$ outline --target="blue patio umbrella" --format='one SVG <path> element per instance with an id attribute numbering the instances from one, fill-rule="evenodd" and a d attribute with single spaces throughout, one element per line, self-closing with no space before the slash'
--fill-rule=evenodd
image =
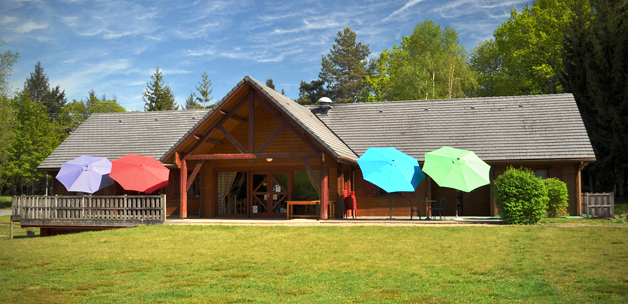
<path id="1" fill-rule="evenodd" d="M 385 147 L 379 148 L 371 147 L 357 160 L 363 175 L 364 180 L 368 181 L 379 187 L 388 193 L 399 192 L 413 192 L 425 176 L 422 171 L 416 159 L 392 147 Z M 392 196 L 390 199 L 390 216 L 392 219 Z"/>
<path id="2" fill-rule="evenodd" d="M 69 192 L 78 192 L 93 193 L 103 188 L 114 184 L 114 181 L 108 176 L 111 171 L 111 163 L 106 157 L 95 157 L 87 155 L 83 155 L 79 157 L 64 163 L 63 163 L 59 172 L 56 177 L 66 188 Z"/>

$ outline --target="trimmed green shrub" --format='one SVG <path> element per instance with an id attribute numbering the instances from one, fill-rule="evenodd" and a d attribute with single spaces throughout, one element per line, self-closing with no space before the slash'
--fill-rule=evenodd
<path id="1" fill-rule="evenodd" d="M 547 190 L 542 180 L 536 177 L 534 173 L 529 169 L 525 168 L 517 169 L 510 167 L 506 172 L 498 177 L 495 181 L 495 194 L 497 207 L 500 215 L 503 220 L 510 224 L 536 224 L 544 217 L 548 201 Z"/>
<path id="2" fill-rule="evenodd" d="M 548 193 L 548 203 L 546 212 L 548 217 L 556 217 L 559 215 L 565 215 L 569 213 L 567 213 L 568 201 L 568 189 L 566 183 L 557 178 L 549 178 L 543 180 Z"/>

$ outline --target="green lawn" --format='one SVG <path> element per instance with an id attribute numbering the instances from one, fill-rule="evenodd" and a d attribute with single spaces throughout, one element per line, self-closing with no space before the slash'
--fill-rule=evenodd
<path id="1" fill-rule="evenodd" d="M 573 303 L 628 303 L 628 244 L 626 223 L 611 226 L 564 227 L 544 226 L 409 227 L 337 227 L 152 226 L 40 238 L 0 239 L 0 301 L 17 302 L 79 302 L 83 303 L 134 302 L 234 303 L 247 302 L 272 303 L 451 303 L 455 302 L 480 303 L 544 302 Z"/>
<path id="2" fill-rule="evenodd" d="M 12 197 L 10 196 L 0 196 L 0 210 L 9 209 L 11 209 L 11 205 Z"/>

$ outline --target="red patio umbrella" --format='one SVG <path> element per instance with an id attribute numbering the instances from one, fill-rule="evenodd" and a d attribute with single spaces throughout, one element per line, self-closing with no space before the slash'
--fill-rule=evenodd
<path id="1" fill-rule="evenodd" d="M 169 175 L 169 169 L 164 166 L 158 161 L 155 158 L 132 154 L 129 154 L 111 162 L 112 166 L 109 176 L 121 185 L 125 190 L 138 191 L 147 193 L 151 193 L 158 189 L 168 185 Z"/>

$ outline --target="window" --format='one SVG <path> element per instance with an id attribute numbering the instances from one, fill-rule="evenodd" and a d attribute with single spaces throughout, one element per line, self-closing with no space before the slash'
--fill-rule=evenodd
<path id="1" fill-rule="evenodd" d="M 547 179 L 547 170 L 545 169 L 537 169 L 539 170 L 535 170 L 535 174 L 537 178 L 538 177 L 542 179 Z"/>

